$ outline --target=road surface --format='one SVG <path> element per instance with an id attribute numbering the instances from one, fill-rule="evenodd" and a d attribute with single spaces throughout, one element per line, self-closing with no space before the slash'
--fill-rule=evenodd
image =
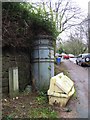
<path id="1" fill-rule="evenodd" d="M 76 90 L 77 91 L 77 95 L 78 101 L 75 105 L 74 107 L 76 108 L 72 108 L 77 112 L 71 117 L 75 118 L 75 114 L 77 118 L 88 118 L 88 81 L 90 73 L 90 67 L 86 68 L 79 66 L 69 60 L 65 60 L 63 61 L 65 65 L 67 68 L 72 80 L 74 81 Z"/>

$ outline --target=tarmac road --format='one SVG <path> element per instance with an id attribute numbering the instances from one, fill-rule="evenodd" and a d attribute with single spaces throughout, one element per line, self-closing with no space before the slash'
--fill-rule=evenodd
<path id="1" fill-rule="evenodd" d="M 90 83 L 88 83 L 90 72 L 90 67 L 86 68 L 79 66 L 69 60 L 65 60 L 63 61 L 67 68 L 72 80 L 74 81 L 76 90 L 77 91 L 77 95 L 79 102 L 76 103 L 75 108 L 76 106 L 77 118 L 88 118 L 88 94 L 89 92 L 90 93 L 89 91 L 88 93 L 88 85 Z"/>

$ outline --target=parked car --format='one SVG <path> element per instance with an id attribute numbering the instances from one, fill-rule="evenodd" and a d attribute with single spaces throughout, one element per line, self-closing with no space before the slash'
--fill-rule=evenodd
<path id="1" fill-rule="evenodd" d="M 69 54 L 68 56 L 67 54 L 62 57 L 65 59 L 69 59 Z"/>
<path id="2" fill-rule="evenodd" d="M 74 55 L 72 54 L 68 54 L 62 53 L 61 55 L 63 59 L 75 58 L 74 57 Z"/>
<path id="3" fill-rule="evenodd" d="M 74 55 L 72 54 L 68 54 L 69 56 L 69 58 L 74 58 Z"/>
<path id="4" fill-rule="evenodd" d="M 65 59 L 74 58 L 74 55 L 72 54 L 67 54 L 62 57 Z"/>
<path id="5" fill-rule="evenodd" d="M 86 53 L 88 54 L 80 54 L 76 59 L 76 63 L 77 65 L 86 66 L 90 66 L 90 53 Z"/>

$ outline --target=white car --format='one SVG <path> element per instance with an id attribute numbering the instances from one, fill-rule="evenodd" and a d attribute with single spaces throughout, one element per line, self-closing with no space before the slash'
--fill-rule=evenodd
<path id="1" fill-rule="evenodd" d="M 79 54 L 79 55 L 76 60 L 76 64 L 79 65 L 83 66 L 84 65 L 88 65 L 89 67 L 90 63 L 90 53 L 87 53 L 83 54 Z"/>

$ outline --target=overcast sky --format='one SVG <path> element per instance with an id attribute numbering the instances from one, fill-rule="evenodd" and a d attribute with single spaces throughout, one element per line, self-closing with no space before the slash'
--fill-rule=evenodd
<path id="1" fill-rule="evenodd" d="M 74 0 L 80 7 L 81 8 L 87 12 L 88 12 L 88 3 L 90 0 Z"/>
<path id="2" fill-rule="evenodd" d="M 90 0 L 71 0 L 77 3 L 76 4 L 80 6 L 81 10 L 82 8 L 87 14 L 88 10 L 88 3 Z M 27 0 L 33 2 L 37 2 L 42 1 L 40 0 Z M 47 1 L 49 0 L 41 0 L 43 1 Z M 52 0 L 54 1 L 50 0 L 53 2 L 57 0 Z"/>

